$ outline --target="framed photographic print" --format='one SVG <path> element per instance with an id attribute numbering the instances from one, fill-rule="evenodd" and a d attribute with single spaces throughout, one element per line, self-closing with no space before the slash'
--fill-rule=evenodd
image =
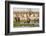
<path id="1" fill-rule="evenodd" d="M 37 33 L 44 33 L 44 23 L 45 25 L 44 21 L 45 23 L 44 19 L 46 19 L 43 17 L 45 16 L 44 13 L 45 13 L 44 10 L 45 10 L 44 7 L 44 3 L 40 3 L 36 2 L 38 3 L 34 2 L 24 2 L 12 1 L 5 1 L 5 35 L 10 35 L 23 34 L 28 34 L 32 33 L 30 34 Z"/>

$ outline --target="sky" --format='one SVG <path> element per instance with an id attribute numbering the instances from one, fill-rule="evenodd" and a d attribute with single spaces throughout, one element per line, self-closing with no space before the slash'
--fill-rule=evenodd
<path id="1" fill-rule="evenodd" d="M 39 10 L 39 8 L 13 8 L 14 11 L 27 11 L 32 10 L 30 11 L 38 12 Z"/>

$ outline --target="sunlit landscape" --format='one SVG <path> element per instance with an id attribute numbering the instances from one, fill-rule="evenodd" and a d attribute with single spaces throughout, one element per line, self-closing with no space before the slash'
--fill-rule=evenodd
<path id="1" fill-rule="evenodd" d="M 13 27 L 24 27 L 22 26 L 27 27 L 39 27 L 39 10 L 37 9 L 25 8 L 14 8 L 13 11 L 13 24 L 14 22 Z"/>

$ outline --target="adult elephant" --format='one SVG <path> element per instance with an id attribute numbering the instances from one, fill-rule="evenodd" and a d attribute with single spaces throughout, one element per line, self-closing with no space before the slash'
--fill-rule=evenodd
<path id="1" fill-rule="evenodd" d="M 20 17 L 15 17 L 16 22 L 20 22 Z"/>

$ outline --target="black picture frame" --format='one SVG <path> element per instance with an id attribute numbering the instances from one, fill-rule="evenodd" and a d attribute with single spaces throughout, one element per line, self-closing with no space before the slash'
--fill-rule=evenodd
<path id="1" fill-rule="evenodd" d="M 44 33 L 45 29 L 44 30 L 45 24 L 45 3 L 35 2 L 25 2 L 13 1 L 5 1 L 5 35 L 10 35 L 23 34 L 27 34 L 40 33 Z M 42 25 L 42 29 L 43 27 L 42 31 L 31 31 L 19 32 L 12 32 L 8 31 L 10 30 L 9 26 L 10 28 L 10 18 L 9 20 L 10 16 L 10 10 L 8 9 L 10 9 L 9 5 L 12 4 L 19 4 L 32 5 L 38 5 L 42 6 L 42 15 L 43 13 L 42 18 L 43 18 Z"/>

